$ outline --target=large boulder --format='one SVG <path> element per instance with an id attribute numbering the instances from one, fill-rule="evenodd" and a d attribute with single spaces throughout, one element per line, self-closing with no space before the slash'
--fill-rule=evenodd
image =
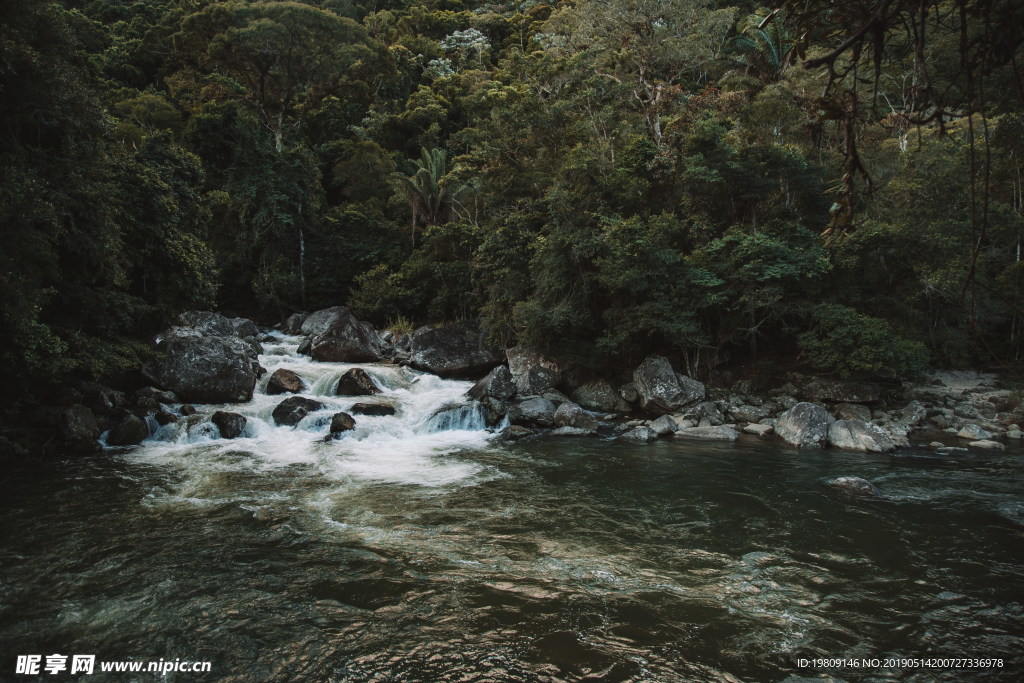
<path id="1" fill-rule="evenodd" d="M 409 362 L 412 367 L 444 377 L 473 378 L 491 370 L 503 360 L 502 351 L 489 342 L 489 333 L 479 320 L 468 320 L 436 328 L 419 328 L 412 337 Z"/>
<path id="2" fill-rule="evenodd" d="M 563 370 L 557 362 L 546 358 L 539 354 L 528 350 L 521 346 L 511 347 L 506 352 L 509 369 L 515 383 L 519 395 L 538 395 L 549 389 L 553 388 L 561 382 Z"/>
<path id="3" fill-rule="evenodd" d="M 276 424 L 281 425 L 292 426 L 296 425 L 300 422 L 309 414 L 320 410 L 326 407 L 321 402 L 308 398 L 297 396 L 293 396 L 281 402 L 273 411 L 272 416 Z"/>
<path id="4" fill-rule="evenodd" d="M 538 397 L 527 400 L 511 408 L 509 412 L 509 419 L 512 424 L 543 427 L 551 427 L 554 423 L 554 418 L 556 410 L 554 403 L 547 399 Z"/>
<path id="5" fill-rule="evenodd" d="M 572 400 L 581 406 L 590 410 L 605 412 L 627 412 L 630 408 L 618 392 L 605 379 L 599 379 L 587 383 L 577 388 L 571 395 Z"/>
<path id="6" fill-rule="evenodd" d="M 468 392 L 468 396 L 478 400 L 489 397 L 500 400 L 510 400 L 516 393 L 516 386 L 508 367 L 504 365 L 499 365 L 473 386 Z"/>
<path id="7" fill-rule="evenodd" d="M 384 353 L 384 344 L 370 324 L 358 320 L 347 307 L 339 306 L 311 313 L 302 323 L 301 331 L 310 337 L 309 352 L 314 360 L 324 362 L 347 362 L 351 363 L 372 362 L 382 360 Z"/>
<path id="8" fill-rule="evenodd" d="M 895 445 L 888 435 L 878 426 L 858 419 L 839 420 L 828 426 L 828 441 L 832 446 L 840 449 L 867 452 L 889 452 L 895 450 Z"/>
<path id="9" fill-rule="evenodd" d="M 352 368 L 343 374 L 339 380 L 335 395 L 344 396 L 366 396 L 382 393 L 367 372 L 360 368 Z"/>
<path id="10" fill-rule="evenodd" d="M 253 349 L 246 341 L 236 336 L 185 336 L 173 335 L 163 340 L 158 347 L 162 354 L 156 362 L 143 369 L 143 373 L 154 382 L 172 391 L 184 401 L 199 403 L 248 402 L 252 397 L 260 367 Z"/>
<path id="11" fill-rule="evenodd" d="M 57 427 L 68 449 L 76 453 L 90 453 L 100 450 L 99 438 L 101 430 L 93 413 L 83 405 L 75 404 L 61 410 L 57 415 Z"/>
<path id="12" fill-rule="evenodd" d="M 283 329 L 286 334 L 293 335 L 297 335 L 302 333 L 301 326 L 308 316 L 308 314 L 303 312 L 297 312 L 288 317 L 284 324 Z"/>
<path id="13" fill-rule="evenodd" d="M 355 421 L 353 417 L 347 413 L 343 412 L 338 412 L 332 416 L 330 427 L 330 434 L 336 435 L 346 431 L 349 431 L 355 428 Z"/>
<path id="14" fill-rule="evenodd" d="M 211 422 L 217 426 L 222 437 L 226 439 L 233 439 L 243 435 L 247 422 L 247 418 L 239 413 L 223 411 L 218 411 L 211 417 Z"/>
<path id="15" fill-rule="evenodd" d="M 112 446 L 123 446 L 136 445 L 149 436 L 149 431 L 147 423 L 145 420 L 133 414 L 128 414 L 121 419 L 109 432 L 107 438 L 107 443 Z"/>
<path id="16" fill-rule="evenodd" d="M 295 394 L 300 393 L 306 389 L 305 383 L 294 371 L 284 368 L 280 368 L 271 375 L 268 381 L 266 389 L 266 393 L 270 395 L 277 395 L 287 393 Z"/>
<path id="17" fill-rule="evenodd" d="M 181 334 L 185 329 L 194 332 L 196 336 L 255 336 L 256 332 L 254 325 L 252 335 L 239 335 L 232 321 L 219 313 L 207 311 L 188 311 L 179 315 L 176 321 L 176 328 L 182 328 L 179 330 L 171 329 Z"/>
<path id="18" fill-rule="evenodd" d="M 581 406 L 571 402 L 567 402 L 560 405 L 555 412 L 553 419 L 556 426 L 561 427 L 569 427 L 592 431 L 596 430 L 598 426 L 597 420 L 583 409 Z"/>
<path id="19" fill-rule="evenodd" d="M 780 416 L 775 426 L 776 433 L 786 442 L 797 447 L 810 448 L 821 448 L 826 444 L 828 436 L 829 426 L 836 421 L 822 406 L 805 402 L 800 402 Z"/>
<path id="20" fill-rule="evenodd" d="M 651 355 L 633 372 L 633 382 L 640 397 L 642 407 L 647 411 L 658 414 L 666 414 L 675 412 L 687 405 L 702 400 L 705 395 L 705 386 L 700 382 L 676 373 L 666 357 Z"/>

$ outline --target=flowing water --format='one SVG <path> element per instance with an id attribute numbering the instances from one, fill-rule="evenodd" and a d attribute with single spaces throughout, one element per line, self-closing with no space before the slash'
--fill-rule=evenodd
<path id="1" fill-rule="evenodd" d="M 294 353 L 298 338 L 276 337 L 261 359 L 267 369 L 293 368 L 327 407 L 293 428 L 275 426 L 269 414 L 284 396 L 266 396 L 261 385 L 252 403 L 230 407 L 248 417 L 245 435 L 228 441 L 207 424 L 156 426 L 142 446 L 7 474 L 0 486 L 4 513 L 0 565 L 0 679 L 13 678 L 16 654 L 95 653 L 98 660 L 209 660 L 212 674 L 168 674 L 167 681 L 636 681 L 801 680 L 830 672 L 798 665 L 801 658 L 1003 658 L 1002 669 L 886 668 L 831 670 L 841 680 L 1021 680 L 1024 671 L 1024 452 L 938 457 L 911 450 L 894 456 L 798 451 L 750 437 L 735 444 L 662 442 L 642 446 L 603 439 L 554 438 L 499 444 L 462 397 L 470 385 L 391 366 L 363 365 L 384 392 L 369 399 L 330 396 L 346 365 L 315 363 Z M 394 402 L 395 416 L 356 416 L 357 428 L 339 440 L 323 441 L 332 413 L 366 400 Z M 823 485 L 840 474 L 872 480 L 885 495 L 879 499 L 849 497 Z M 155 675 L 97 673 L 81 680 L 154 680 Z"/>

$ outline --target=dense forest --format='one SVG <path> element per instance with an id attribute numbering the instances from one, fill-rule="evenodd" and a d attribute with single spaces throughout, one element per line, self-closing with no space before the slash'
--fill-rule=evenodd
<path id="1" fill-rule="evenodd" d="M 403 327 L 483 316 L 503 344 L 518 342 L 584 368 L 624 366 L 655 350 L 678 358 L 690 374 L 706 378 L 729 366 L 799 363 L 831 375 L 899 378 L 935 366 L 1019 367 L 1024 351 L 1024 266 L 1021 261 L 1024 147 L 1024 5 L 1014 0 L 785 0 L 768 7 L 748 0 L 595 0 L 493 3 L 475 0 L 292 0 L 6 0 L 0 19 L 0 369 L 13 389 L 27 390 L 75 378 L 104 377 L 139 365 L 153 334 L 182 309 L 214 309 L 276 323 L 293 311 L 344 304 L 379 326 Z"/>

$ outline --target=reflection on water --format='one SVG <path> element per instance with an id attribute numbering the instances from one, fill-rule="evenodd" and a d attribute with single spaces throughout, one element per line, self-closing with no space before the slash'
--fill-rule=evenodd
<path id="1" fill-rule="evenodd" d="M 0 579 L 1 679 L 11 675 L 15 654 L 96 653 L 99 659 L 211 659 L 214 679 L 233 681 L 559 681 L 795 680 L 824 673 L 797 669 L 796 659 L 820 657 L 1003 657 L 1003 670 L 835 671 L 844 680 L 1021 680 L 1024 625 L 1024 534 L 1018 513 L 1024 493 L 1021 451 L 934 459 L 795 451 L 751 438 L 730 445 L 661 442 L 648 446 L 596 440 L 550 439 L 503 446 L 474 430 L 416 431 L 431 413 L 397 377 L 387 392 L 404 407 L 394 419 L 349 440 L 322 443 L 323 425 L 283 431 L 267 426 L 236 442 L 167 439 L 93 460 L 57 464 L 8 475 L 0 486 L 4 517 Z M 883 499 L 844 496 L 821 485 L 839 474 L 865 477 L 882 489 Z M 252 417 L 273 409 L 265 395 L 246 408 Z M 431 389 L 460 397 L 466 387 L 438 385 Z M 85 680 L 128 680 L 99 673 Z"/>

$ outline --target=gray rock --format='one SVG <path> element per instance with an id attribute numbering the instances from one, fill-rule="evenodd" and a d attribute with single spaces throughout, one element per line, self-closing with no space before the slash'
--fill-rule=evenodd
<path id="1" fill-rule="evenodd" d="M 178 396 L 172 392 L 160 390 L 154 387 L 144 387 L 137 390 L 134 395 L 137 401 L 146 398 L 152 399 L 159 404 L 165 404 L 169 405 L 181 402 Z"/>
<path id="2" fill-rule="evenodd" d="M 250 337 L 255 339 L 259 334 L 259 330 L 251 319 L 237 317 L 228 320 L 233 330 L 234 335 L 239 337 L 246 338 Z"/>
<path id="3" fill-rule="evenodd" d="M 468 320 L 433 329 L 429 328 L 417 330 L 412 337 L 410 361 L 410 366 L 444 377 L 471 378 L 490 371 L 502 361 L 502 351 L 488 341 L 490 334 L 481 320 Z"/>
<path id="4" fill-rule="evenodd" d="M 303 323 L 301 329 L 303 333 L 310 335 L 310 354 L 314 360 L 325 362 L 349 362 L 354 363 L 379 361 L 383 358 L 384 345 L 371 325 L 358 320 L 347 307 L 340 306 L 314 312 Z"/>
<path id="5" fill-rule="evenodd" d="M 1005 433 L 1006 438 L 1018 440 L 1024 438 L 1024 433 L 1019 429 L 1010 429 Z"/>
<path id="6" fill-rule="evenodd" d="M 522 402 L 512 407 L 509 413 L 510 423 L 527 426 L 550 427 L 554 424 L 554 418 L 556 410 L 555 406 L 551 401 L 544 398 L 537 397 Z"/>
<path id="7" fill-rule="evenodd" d="M 619 394 L 605 379 L 599 379 L 587 383 L 576 389 L 571 395 L 572 400 L 587 409 L 604 412 L 624 412 L 629 409 Z"/>
<path id="8" fill-rule="evenodd" d="M 975 424 L 965 424 L 957 433 L 958 437 L 974 441 L 986 440 L 991 438 L 992 434 Z"/>
<path id="9" fill-rule="evenodd" d="M 233 439 L 243 435 L 247 422 L 247 418 L 239 413 L 223 411 L 218 411 L 211 417 L 211 422 L 217 426 L 222 437 L 226 439 Z"/>
<path id="10" fill-rule="evenodd" d="M 619 388 L 619 393 L 623 400 L 629 403 L 635 403 L 640 400 L 639 393 L 637 392 L 635 384 L 631 383 L 627 383 Z"/>
<path id="11" fill-rule="evenodd" d="M 588 431 L 596 431 L 598 424 L 594 417 L 589 414 L 580 406 L 571 402 L 566 402 L 559 406 L 555 412 L 553 419 L 556 426 L 576 428 Z"/>
<path id="12" fill-rule="evenodd" d="M 563 426 L 552 430 L 551 435 L 554 436 L 592 436 L 596 434 L 596 429 L 588 429 L 579 427 L 567 426 Z"/>
<path id="13" fill-rule="evenodd" d="M 87 453 L 99 451 L 101 447 L 98 441 L 101 431 L 93 413 L 82 404 L 74 404 L 59 411 L 57 415 L 57 428 L 67 447 L 72 451 L 78 453 Z"/>
<path id="14" fill-rule="evenodd" d="M 112 446 L 123 446 L 136 445 L 140 443 L 149 436 L 149 429 L 145 420 L 133 414 L 128 414 L 117 423 L 109 432 L 107 438 L 107 443 Z"/>
<path id="15" fill-rule="evenodd" d="M 845 403 L 868 404 L 878 402 L 881 398 L 880 388 L 876 385 L 840 380 L 834 380 L 822 378 L 807 378 L 801 377 L 796 380 L 800 385 L 799 394 L 805 398 L 814 401 L 826 401 L 836 403 Z"/>
<path id="16" fill-rule="evenodd" d="M 312 337 L 307 337 L 297 346 L 296 353 L 300 355 L 310 355 L 311 351 L 312 341 Z"/>
<path id="17" fill-rule="evenodd" d="M 828 441 L 834 447 L 845 450 L 868 452 L 889 452 L 895 449 L 893 442 L 887 434 L 879 426 L 860 420 L 839 420 L 828 426 Z"/>
<path id="18" fill-rule="evenodd" d="M 914 400 L 907 404 L 900 412 L 900 421 L 910 426 L 917 426 L 927 417 L 927 409 L 921 402 Z"/>
<path id="19" fill-rule="evenodd" d="M 775 425 L 775 432 L 786 442 L 797 447 L 810 448 L 821 448 L 826 444 L 829 426 L 836 420 L 822 406 L 802 401 L 782 414 Z"/>
<path id="20" fill-rule="evenodd" d="M 655 441 L 658 437 L 657 433 L 648 427 L 643 426 L 639 426 L 623 434 L 620 438 L 630 441 L 644 443 Z"/>
<path id="21" fill-rule="evenodd" d="M 143 373 L 151 380 L 175 393 L 184 401 L 200 403 L 214 403 L 245 402 L 251 399 L 257 379 L 259 364 L 251 346 L 237 336 L 208 336 L 204 337 L 172 336 L 163 340 L 159 346 L 162 355 L 151 365 L 143 369 Z"/>
<path id="22" fill-rule="evenodd" d="M 743 427 L 743 432 L 756 435 L 763 438 L 774 431 L 774 427 L 768 424 L 756 423 L 748 424 Z"/>
<path id="23" fill-rule="evenodd" d="M 349 431 L 355 428 L 355 421 L 353 417 L 347 413 L 343 412 L 338 412 L 332 416 L 330 427 L 330 435 L 336 435 L 346 431 Z"/>
<path id="24" fill-rule="evenodd" d="M 833 408 L 833 415 L 840 420 L 861 420 L 865 422 L 870 422 L 872 418 L 872 414 L 870 408 L 861 404 L 845 403 L 840 403 Z"/>
<path id="25" fill-rule="evenodd" d="M 556 406 L 556 407 L 564 403 L 571 403 L 572 401 L 563 393 L 555 389 L 546 389 L 541 395 L 541 397 L 553 402 Z"/>
<path id="26" fill-rule="evenodd" d="M 468 392 L 469 397 L 479 400 L 488 397 L 500 400 L 508 400 L 516 395 L 516 386 L 508 367 L 504 365 L 499 365 L 492 370 L 483 378 L 476 383 Z"/>
<path id="27" fill-rule="evenodd" d="M 355 403 L 350 408 L 351 412 L 355 414 L 370 416 L 387 416 L 394 415 L 396 411 L 394 405 L 386 403 Z"/>
<path id="28" fill-rule="evenodd" d="M 761 420 L 769 416 L 770 412 L 765 406 L 743 405 L 739 405 L 729 409 L 729 414 L 733 420 L 738 422 L 757 423 Z"/>
<path id="29" fill-rule="evenodd" d="M 992 440 L 985 439 L 969 442 L 968 446 L 972 448 L 986 450 L 1005 450 L 1004 444 Z"/>
<path id="30" fill-rule="evenodd" d="M 562 380 L 562 369 L 558 363 L 520 346 L 510 348 L 506 351 L 508 366 L 520 395 L 542 394 L 545 390 L 553 388 Z"/>
<path id="31" fill-rule="evenodd" d="M 194 331 L 195 336 L 254 336 L 257 334 L 254 324 L 251 335 L 239 335 L 232 321 L 219 313 L 207 311 L 188 311 L 179 315 L 176 321 L 176 327 Z"/>
<path id="32" fill-rule="evenodd" d="M 510 425 L 502 430 L 498 435 L 498 439 L 502 441 L 516 441 L 536 435 L 538 431 L 521 425 Z"/>
<path id="33" fill-rule="evenodd" d="M 670 414 L 685 406 L 701 400 L 705 397 L 705 386 L 700 382 L 676 373 L 666 357 L 651 355 L 633 373 L 633 382 L 640 397 L 642 407 L 646 410 L 658 414 Z"/>
<path id="34" fill-rule="evenodd" d="M 865 479 L 858 477 L 845 476 L 832 479 L 825 484 L 829 487 L 853 495 L 858 495 L 878 497 L 882 494 L 875 486 Z"/>
<path id="35" fill-rule="evenodd" d="M 283 368 L 280 368 L 273 373 L 268 381 L 266 388 L 266 394 L 275 395 L 286 393 L 300 393 L 306 389 L 305 383 L 302 380 L 294 371 Z"/>
<path id="36" fill-rule="evenodd" d="M 739 438 L 739 433 L 734 428 L 724 425 L 719 426 L 702 426 L 678 429 L 673 436 L 677 439 L 733 441 Z"/>
<path id="37" fill-rule="evenodd" d="M 685 418 L 703 426 L 717 426 L 725 423 L 725 417 L 718 407 L 717 401 L 702 401 L 686 409 L 683 414 Z"/>
<path id="38" fill-rule="evenodd" d="M 650 423 L 649 427 L 660 436 L 663 436 L 675 433 L 679 428 L 679 427 L 675 420 L 669 415 L 662 415 Z"/>
<path id="39" fill-rule="evenodd" d="M 294 396 L 281 402 L 273 411 L 272 416 L 276 424 L 281 425 L 293 426 L 298 424 L 309 414 L 323 409 L 326 406 L 318 401 L 304 397 Z"/>
<path id="40" fill-rule="evenodd" d="M 297 312 L 288 317 L 283 326 L 283 330 L 286 334 L 293 335 L 301 334 L 301 328 L 303 323 L 308 316 L 308 314 L 303 312 Z"/>
<path id="41" fill-rule="evenodd" d="M 367 396 L 382 393 L 367 372 L 361 368 L 352 368 L 344 373 L 339 380 L 336 390 L 336 395 L 341 396 Z"/>

